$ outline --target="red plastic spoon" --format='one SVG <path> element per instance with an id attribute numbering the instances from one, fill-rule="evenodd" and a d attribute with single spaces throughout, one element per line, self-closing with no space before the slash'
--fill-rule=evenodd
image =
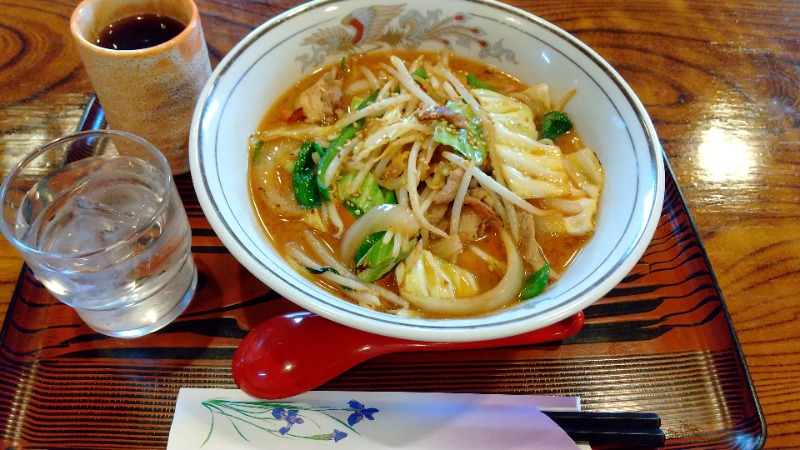
<path id="1" fill-rule="evenodd" d="M 299 312 L 269 319 L 250 331 L 239 345 L 233 359 L 232 367 L 235 383 L 247 394 L 264 399 L 276 399 L 290 397 L 314 389 L 360 363 L 377 356 L 399 352 L 438 350 L 457 350 L 526 345 L 564 339 L 577 333 L 584 323 L 584 316 L 582 312 L 544 328 L 515 336 L 486 341 L 468 342 L 421 342 L 388 337 L 369 333 L 345 326 L 308 312 Z"/>

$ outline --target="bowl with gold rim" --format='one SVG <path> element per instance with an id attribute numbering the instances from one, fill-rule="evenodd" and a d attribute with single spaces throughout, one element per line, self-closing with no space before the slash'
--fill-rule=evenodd
<path id="1" fill-rule="evenodd" d="M 562 29 L 527 12 L 497 2 L 449 0 L 434 4 L 417 0 L 379 4 L 357 0 L 326 0 L 307 3 L 281 14 L 253 30 L 218 64 L 197 104 L 190 139 L 191 172 L 198 199 L 212 227 L 236 259 L 256 277 L 296 305 L 348 326 L 383 335 L 427 341 L 476 341 L 509 336 L 545 327 L 579 312 L 607 294 L 631 270 L 646 249 L 660 217 L 664 186 L 663 155 L 652 122 L 633 90 L 598 53 Z"/>

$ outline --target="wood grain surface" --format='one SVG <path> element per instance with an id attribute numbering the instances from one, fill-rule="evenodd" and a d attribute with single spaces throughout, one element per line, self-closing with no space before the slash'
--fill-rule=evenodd
<path id="1" fill-rule="evenodd" d="M 800 274 L 800 3 L 794 1 L 668 0 L 599 2 L 594 0 L 562 1 L 539 0 L 535 1 L 508 1 L 557 25 L 578 37 L 611 63 L 630 84 L 650 113 L 709 257 L 730 312 L 768 424 L 767 448 L 800 448 L 800 338 L 798 290 Z M 92 89 L 69 35 L 68 20 L 78 1 L 58 0 L 0 0 L 0 174 L 4 174 L 20 157 L 42 143 L 75 130 Z M 294 1 L 198 1 L 213 65 L 256 25 L 300 2 Z M 5 314 L 23 263 L 6 240 L 0 239 L 0 316 Z"/>

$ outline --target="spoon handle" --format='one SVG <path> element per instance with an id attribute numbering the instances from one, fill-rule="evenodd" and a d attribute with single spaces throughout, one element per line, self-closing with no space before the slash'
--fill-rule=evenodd
<path id="1" fill-rule="evenodd" d="M 399 352 L 441 350 L 457 350 L 527 345 L 564 339 L 577 333 L 584 323 L 584 316 L 581 312 L 541 329 L 509 337 L 485 341 L 461 342 L 428 342 L 407 340 L 377 335 L 341 325 L 309 312 L 300 312 L 274 317 L 252 329 L 239 345 L 233 359 L 232 366 L 234 381 L 244 392 L 257 398 L 274 399 L 290 397 L 314 389 L 360 363 L 380 355 Z"/>

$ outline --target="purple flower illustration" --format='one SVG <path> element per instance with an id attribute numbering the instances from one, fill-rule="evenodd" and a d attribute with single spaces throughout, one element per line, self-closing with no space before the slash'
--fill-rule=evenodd
<path id="1" fill-rule="evenodd" d="M 373 414 L 379 412 L 379 410 L 375 408 L 367 408 L 361 403 L 355 400 L 351 400 L 348 404 L 353 411 L 348 418 L 348 424 L 351 426 L 359 422 L 364 418 L 370 420 L 374 420 Z"/>
<path id="2" fill-rule="evenodd" d="M 276 419 L 284 419 L 288 425 L 282 427 L 278 430 L 281 435 L 285 435 L 287 433 L 291 430 L 292 425 L 297 424 L 301 424 L 304 422 L 302 417 L 298 416 L 299 411 L 296 409 L 289 409 L 288 411 L 281 407 L 277 407 L 272 410 L 272 416 Z"/>
<path id="3" fill-rule="evenodd" d="M 348 434 L 339 430 L 335 429 L 331 433 L 319 434 L 306 437 L 309 439 L 321 441 L 321 440 L 338 442 L 339 440 L 343 439 L 348 436 Z"/>
<path id="4" fill-rule="evenodd" d="M 210 399 L 201 403 L 212 413 L 212 423 L 204 444 L 208 442 L 214 429 L 214 418 L 218 413 L 231 422 L 244 440 L 249 440 L 244 431 L 246 425 L 268 433 L 268 437 L 293 440 L 304 439 L 314 441 L 329 441 L 338 442 L 350 436 L 361 436 L 352 426 L 365 418 L 371 421 L 375 420 L 373 415 L 380 411 L 376 408 L 370 408 L 355 400 L 349 401 L 345 407 L 294 405 L 261 401 L 241 401 L 221 399 Z M 332 428 L 338 426 L 345 430 Z M 342 419 L 349 414 L 346 421 Z"/>
<path id="5" fill-rule="evenodd" d="M 347 437 L 347 433 L 334 429 L 332 434 L 332 438 L 334 442 L 337 442 L 342 439 L 346 437 Z"/>

